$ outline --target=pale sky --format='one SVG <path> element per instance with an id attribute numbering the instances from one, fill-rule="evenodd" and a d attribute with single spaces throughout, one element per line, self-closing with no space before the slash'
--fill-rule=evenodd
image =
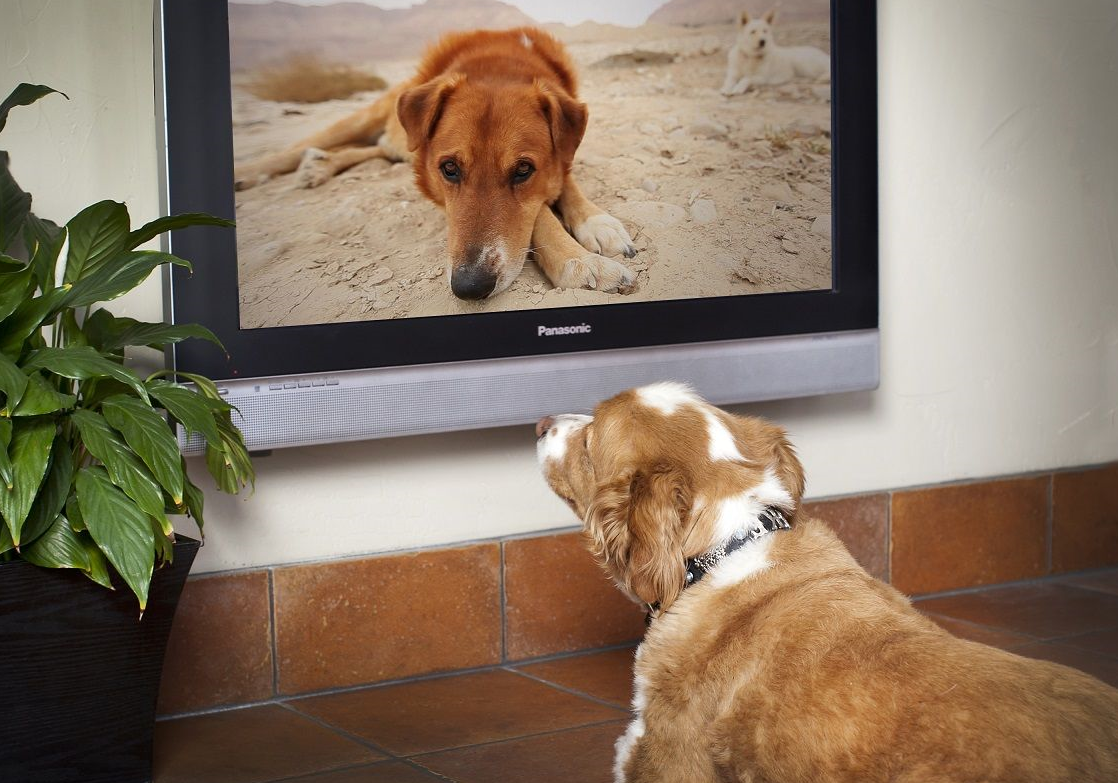
<path id="1" fill-rule="evenodd" d="M 637 26 L 643 24 L 651 13 L 667 1 L 664 0 L 502 0 L 517 7 L 541 23 L 557 21 L 573 25 L 587 20 L 629 26 Z M 404 8 L 417 4 L 416 0 L 359 0 L 383 8 Z M 330 5 L 339 0 L 284 0 L 304 5 Z M 273 0 L 231 0 L 235 2 L 264 3 Z"/>

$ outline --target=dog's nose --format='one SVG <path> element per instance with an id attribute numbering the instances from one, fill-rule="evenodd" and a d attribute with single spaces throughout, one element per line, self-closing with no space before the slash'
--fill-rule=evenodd
<path id="1" fill-rule="evenodd" d="M 457 298 L 468 300 L 477 300 L 485 298 L 493 291 L 496 283 L 496 275 L 476 265 L 468 264 L 454 268 L 451 277 L 451 285 L 452 291 Z"/>
<path id="2" fill-rule="evenodd" d="M 538 421 L 535 427 L 535 431 L 538 438 L 542 437 L 554 424 L 554 418 L 550 416 L 546 416 Z"/>
<path id="3" fill-rule="evenodd" d="M 762 38 L 759 42 L 759 47 L 763 48 L 766 44 L 766 40 Z"/>

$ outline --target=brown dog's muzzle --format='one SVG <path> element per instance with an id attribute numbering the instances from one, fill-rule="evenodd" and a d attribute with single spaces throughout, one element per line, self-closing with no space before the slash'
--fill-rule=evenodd
<path id="1" fill-rule="evenodd" d="M 496 285 L 498 274 L 484 247 L 470 245 L 467 249 L 463 262 L 454 266 L 451 275 L 451 289 L 456 297 L 466 300 L 477 300 L 484 299 L 492 293 Z"/>

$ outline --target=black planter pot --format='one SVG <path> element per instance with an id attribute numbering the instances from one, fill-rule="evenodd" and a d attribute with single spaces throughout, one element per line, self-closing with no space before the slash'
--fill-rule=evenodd
<path id="1" fill-rule="evenodd" d="M 174 563 L 156 571 L 150 590 L 148 606 L 141 621 L 136 598 L 124 584 L 109 592 L 75 571 L 38 568 L 20 560 L 0 564 L 0 780 L 17 783 L 146 783 L 152 779 L 152 735 L 164 654 L 174 612 L 184 583 L 200 543 L 180 536 L 174 547 Z"/>

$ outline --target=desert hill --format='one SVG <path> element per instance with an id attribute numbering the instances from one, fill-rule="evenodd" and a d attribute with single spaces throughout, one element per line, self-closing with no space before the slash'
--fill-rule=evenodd
<path id="1" fill-rule="evenodd" d="M 753 14 L 762 14 L 773 7 L 777 10 L 778 18 L 783 21 L 812 22 L 826 22 L 829 18 L 829 3 L 825 0 L 669 0 L 650 15 L 648 22 L 667 25 L 694 26 L 725 23 L 735 18 L 740 11 L 746 10 Z"/>
<path id="2" fill-rule="evenodd" d="M 231 65 L 235 72 L 281 61 L 296 52 L 311 53 L 332 61 L 352 64 L 417 56 L 426 44 L 445 32 L 475 28 L 500 28 L 534 24 L 534 20 L 516 8 L 499 0 L 430 0 L 405 9 L 384 9 L 363 3 L 345 2 L 322 6 L 305 6 L 279 1 L 262 4 L 239 3 L 229 2 Z"/>

